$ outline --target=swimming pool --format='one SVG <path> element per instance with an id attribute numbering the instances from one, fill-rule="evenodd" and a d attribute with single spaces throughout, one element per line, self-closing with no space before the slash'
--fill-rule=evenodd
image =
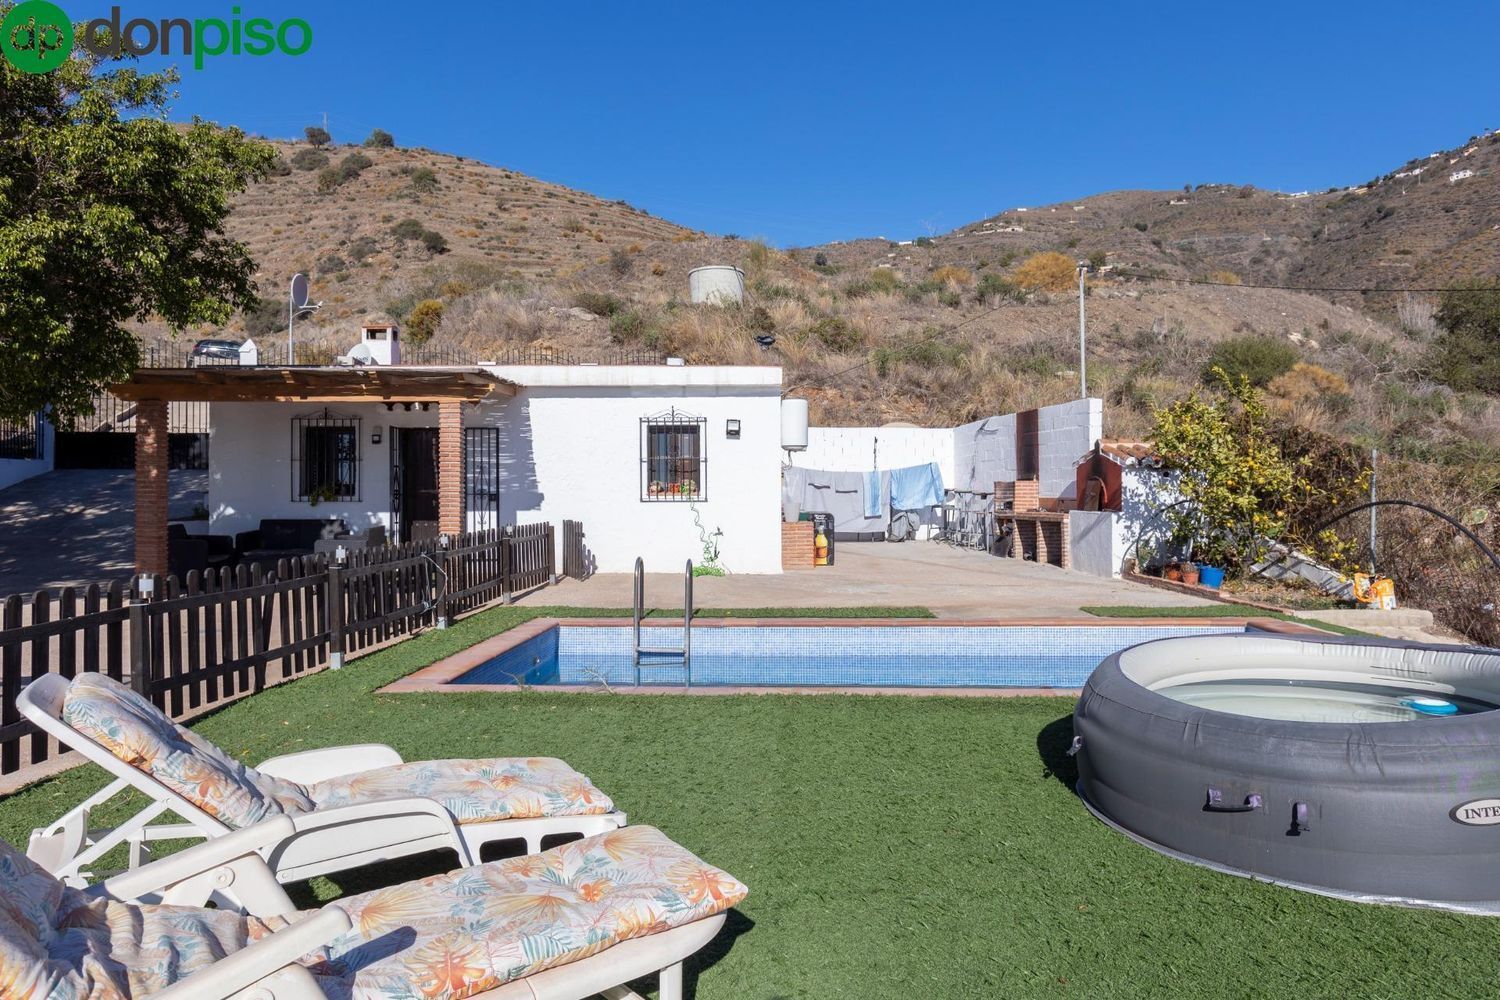
<path id="1" fill-rule="evenodd" d="M 879 623 L 716 623 L 694 626 L 690 677 L 679 656 L 642 656 L 641 686 L 711 688 L 992 688 L 1079 689 L 1102 658 L 1140 642 L 1175 636 L 1245 633 L 1246 622 L 1214 622 L 1011 625 L 883 621 Z M 637 683 L 631 628 L 616 621 L 559 622 L 522 627 L 414 675 L 416 681 L 434 681 L 460 689 L 474 685 L 633 688 Z M 681 648 L 681 626 L 644 628 L 644 646 Z"/>

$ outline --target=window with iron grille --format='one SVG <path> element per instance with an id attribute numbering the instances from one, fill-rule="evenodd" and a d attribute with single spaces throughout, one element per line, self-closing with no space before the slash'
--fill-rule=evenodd
<path id="1" fill-rule="evenodd" d="M 292 500 L 299 501 L 360 500 L 360 475 L 359 418 L 338 416 L 325 409 L 321 414 L 295 417 L 292 422 L 291 482 Z"/>
<path id="2" fill-rule="evenodd" d="M 641 501 L 700 501 L 706 499 L 706 419 L 681 412 L 674 409 L 641 419 Z"/>
<path id="3" fill-rule="evenodd" d="M 0 421 L 0 458 L 7 459 L 32 460 L 44 458 L 44 445 L 45 437 L 42 414 L 37 413 L 24 419 Z"/>

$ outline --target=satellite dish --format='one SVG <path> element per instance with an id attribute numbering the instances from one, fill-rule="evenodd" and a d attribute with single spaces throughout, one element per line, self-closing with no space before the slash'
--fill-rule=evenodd
<path id="1" fill-rule="evenodd" d="M 307 306 L 309 299 L 309 285 L 307 277 L 303 274 L 299 273 L 292 278 L 290 289 L 290 298 L 292 307 L 300 311 Z"/>

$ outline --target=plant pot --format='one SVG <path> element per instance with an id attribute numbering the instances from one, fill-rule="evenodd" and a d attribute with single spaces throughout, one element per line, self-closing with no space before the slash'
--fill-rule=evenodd
<path id="1" fill-rule="evenodd" d="M 1166 580 L 1174 582 L 1182 582 L 1182 573 L 1180 567 L 1173 565 L 1169 565 L 1163 571 L 1163 576 Z"/>
<path id="2" fill-rule="evenodd" d="M 1200 572 L 1199 567 L 1191 563 L 1183 563 L 1180 568 L 1182 581 L 1186 584 L 1197 586 L 1199 584 L 1200 578 Z"/>
<path id="3" fill-rule="evenodd" d="M 1224 569 L 1208 566 L 1202 566 L 1199 573 L 1199 581 L 1201 586 L 1216 590 L 1220 588 L 1224 579 Z"/>

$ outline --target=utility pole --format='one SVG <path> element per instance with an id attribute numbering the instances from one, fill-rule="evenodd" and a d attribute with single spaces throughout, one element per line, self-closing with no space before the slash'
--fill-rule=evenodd
<path id="1" fill-rule="evenodd" d="M 1079 362 L 1080 398 L 1087 398 L 1086 363 L 1086 323 L 1085 300 L 1085 276 L 1090 266 L 1088 260 L 1079 260 L 1077 264 L 1078 280 L 1078 302 L 1079 318 L 1078 322 L 1079 338 Z"/>
<path id="2" fill-rule="evenodd" d="M 1372 577 L 1376 574 L 1377 560 L 1377 507 L 1371 506 L 1369 510 L 1369 533 L 1370 573 Z M 1378 449 L 1372 447 L 1371 454 L 1370 493 L 1369 498 L 1373 504 L 1377 499 L 1377 471 Z"/>

